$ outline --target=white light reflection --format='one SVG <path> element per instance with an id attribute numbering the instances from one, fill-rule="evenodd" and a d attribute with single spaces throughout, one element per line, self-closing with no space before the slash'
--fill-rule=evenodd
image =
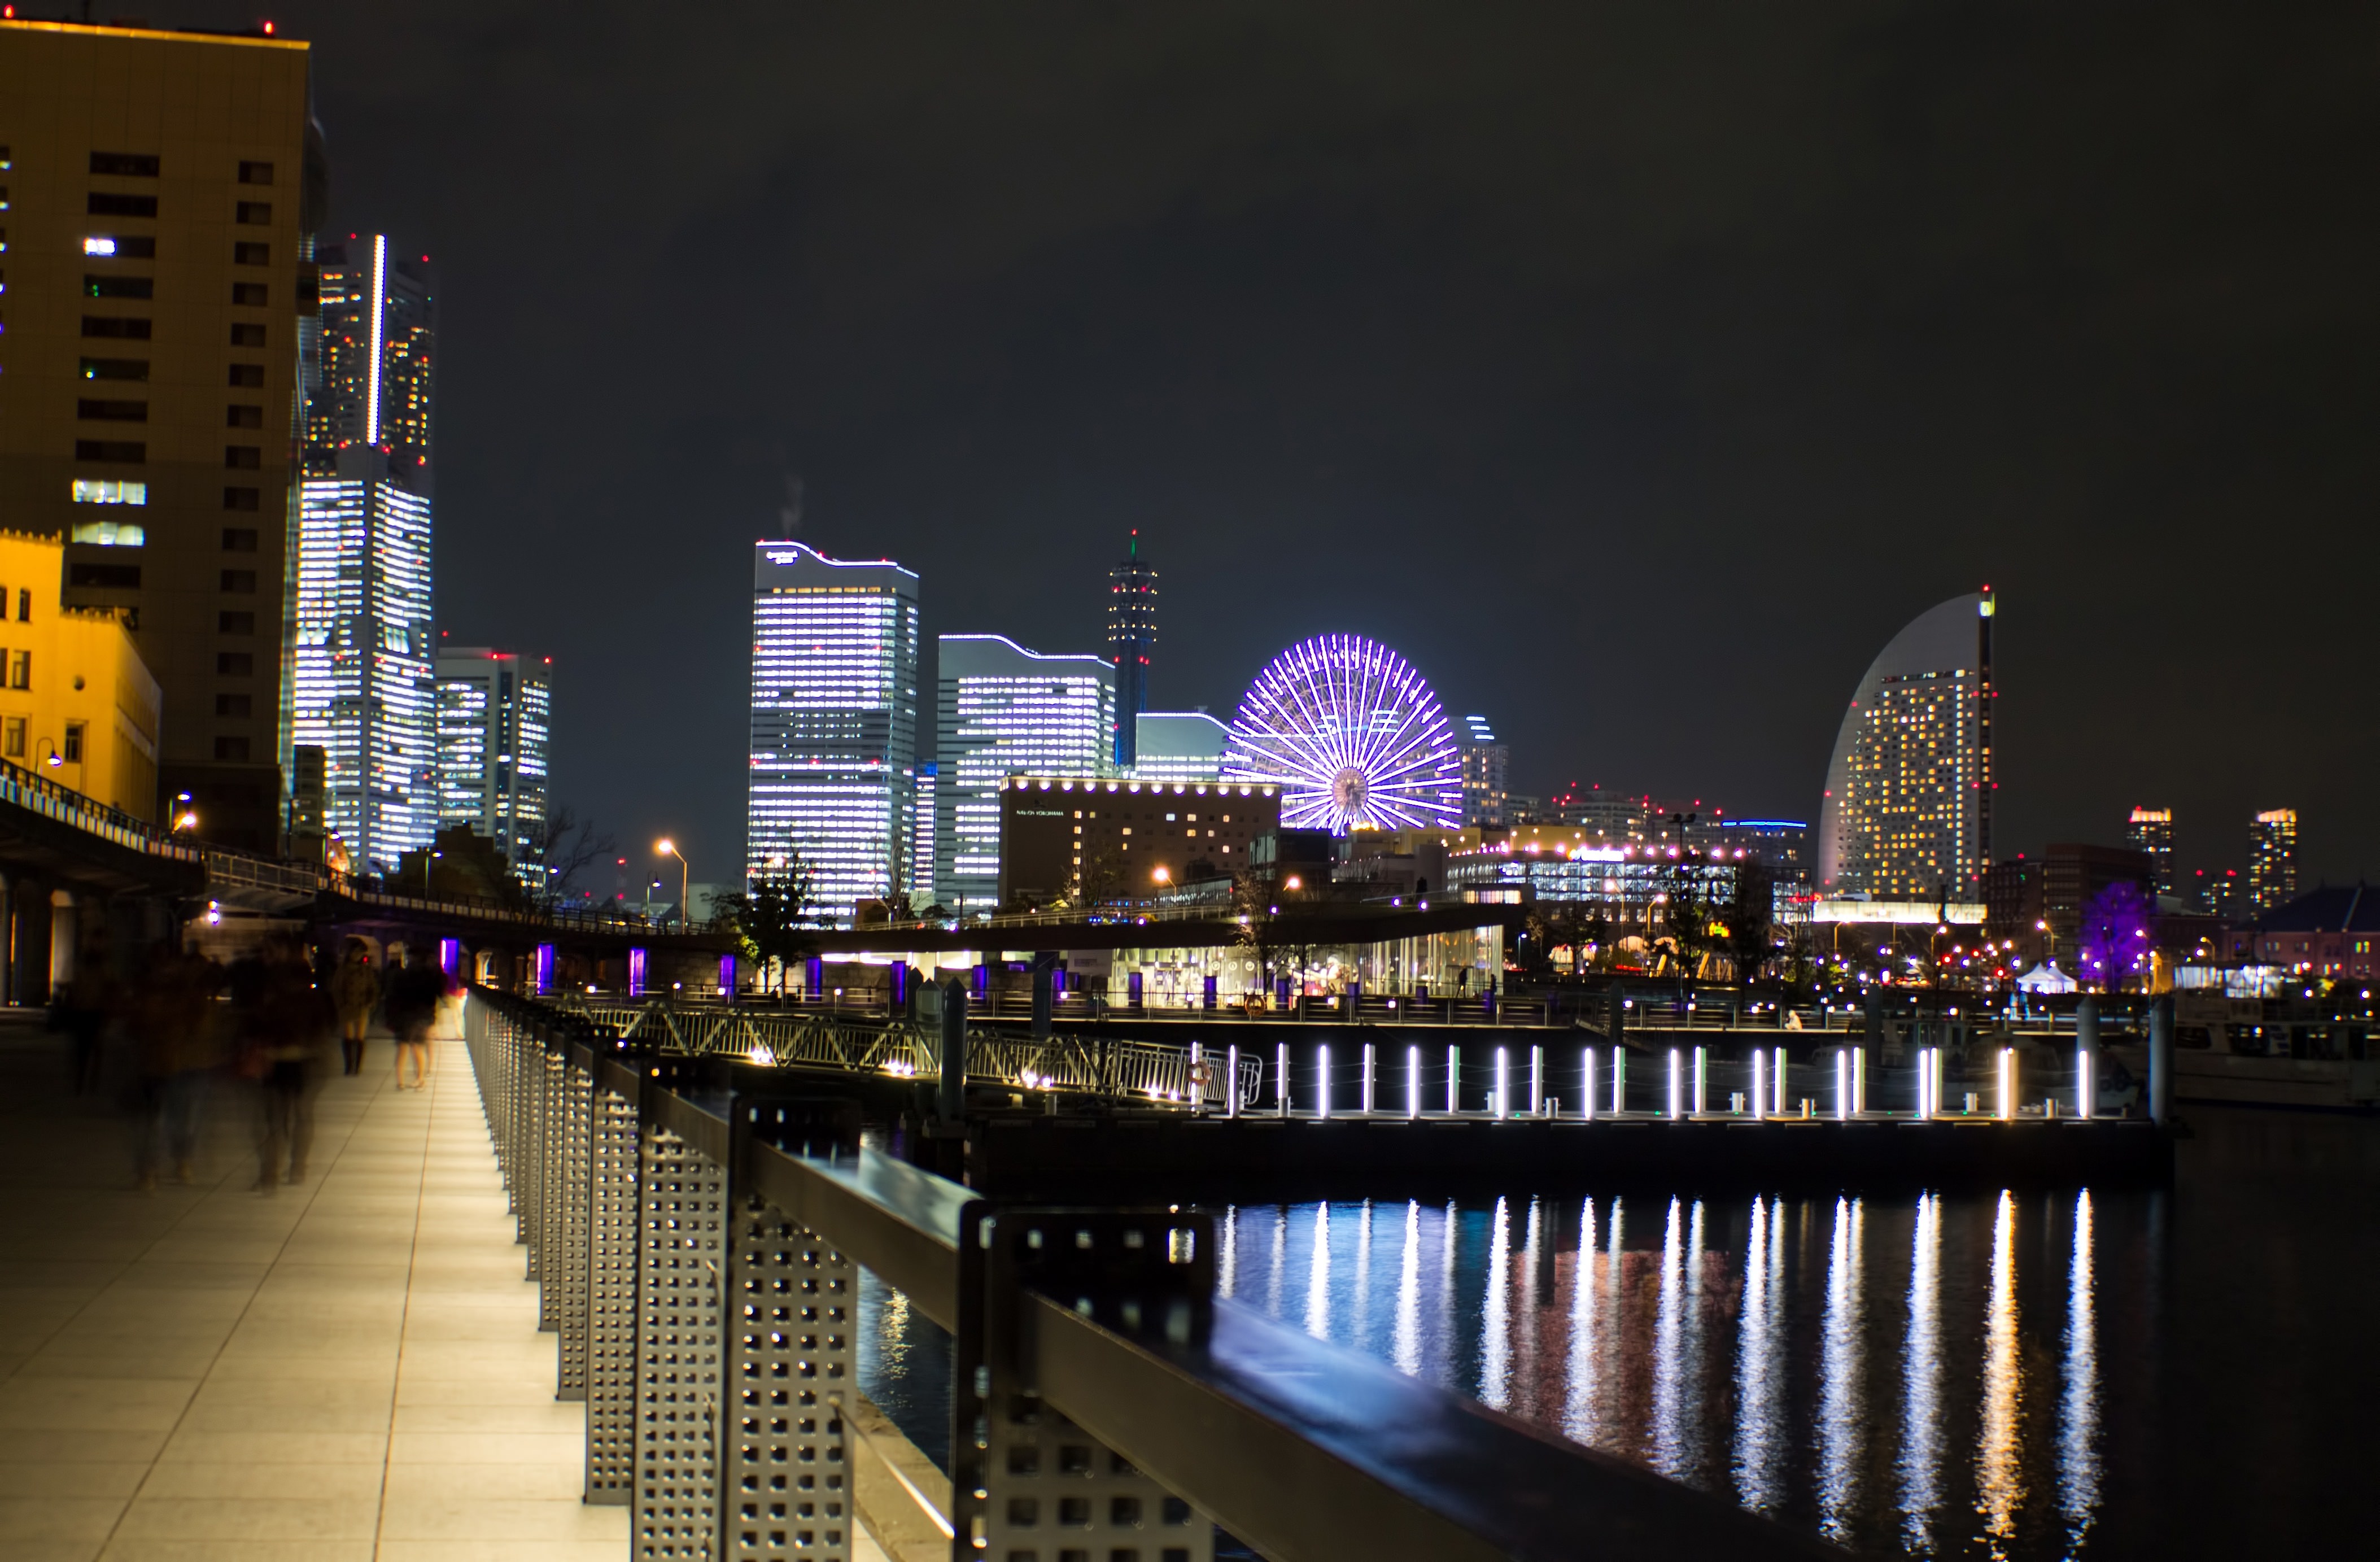
<path id="1" fill-rule="evenodd" d="M 1563 1429 L 1566 1434 L 1581 1444 L 1595 1444 L 1601 1431 L 1597 1397 L 1603 1373 L 1600 1354 L 1602 1335 L 1596 1323 L 1595 1203 L 1592 1199 L 1583 1201 L 1577 1253 L 1572 1266 L 1567 1394 Z"/>
<path id="2" fill-rule="evenodd" d="M 1270 1272 L 1269 1275 L 1267 1311 L 1275 1317 L 1282 1316 L 1286 1263 L 1286 1244 L 1288 1211 L 1286 1206 L 1276 1206 Z"/>
<path id="3" fill-rule="evenodd" d="M 1995 1222 L 1985 1328 L 1982 1415 L 1976 1463 L 1976 1511 L 1984 1519 L 1985 1537 L 1994 1557 L 2005 1557 L 2015 1534 L 2015 1518 L 2023 1499 L 2019 1420 L 2022 1392 L 2014 1253 L 2014 1204 L 2011 1193 L 2002 1191 Z"/>
<path id="4" fill-rule="evenodd" d="M 1219 1261 L 1219 1295 L 1229 1297 L 1235 1295 L 1237 1279 L 1236 1258 L 1237 1206 L 1233 1204 L 1225 1207 Z"/>
<path id="5" fill-rule="evenodd" d="M 1422 1356 L 1419 1338 L 1419 1202 L 1409 1201 L 1406 1215 L 1403 1251 L 1400 1269 L 1393 1355 L 1396 1367 L 1408 1375 L 1419 1375 Z"/>
<path id="6" fill-rule="evenodd" d="M 1354 1314 L 1351 1327 L 1351 1342 L 1361 1346 L 1368 1343 L 1371 1294 L 1371 1273 L 1373 1202 L 1366 1198 L 1360 1206 L 1353 1302 Z"/>
<path id="7" fill-rule="evenodd" d="M 1781 1498 L 1779 1466 L 1783 1444 L 1782 1409 L 1783 1366 L 1780 1356 L 1784 1335 L 1780 1315 L 1783 1303 L 1783 1211 L 1781 1203 L 1755 1199 L 1750 1214 L 1738 1364 L 1734 1475 L 1740 1503 L 1758 1512 L 1774 1508 Z"/>
<path id="8" fill-rule="evenodd" d="M 1668 1211 L 1656 1324 L 1648 1462 L 1665 1474 L 1681 1475 L 1684 1470 L 1682 1422 L 1693 1412 L 1683 1402 L 1685 1239 L 1680 1202 L 1672 1197 Z"/>
<path id="9" fill-rule="evenodd" d="M 1328 1340 L 1330 1336 L 1330 1204 L 1326 1202 L 1315 1206 L 1314 1236 L 1305 1323 L 1307 1333 L 1317 1338 Z"/>
<path id="10" fill-rule="evenodd" d="M 1864 1354 L 1861 1338 L 1864 1324 L 1861 1246 L 1863 1210 L 1859 1200 L 1837 1199 L 1822 1336 L 1818 1487 L 1821 1533 L 1840 1543 L 1849 1543 L 1858 1495 L 1858 1478 L 1864 1433 Z"/>
<path id="11" fill-rule="evenodd" d="M 1509 1408 L 1511 1372 L 1510 1301 L 1510 1231 L 1507 1202 L 1500 1196 L 1493 1211 L 1491 1241 L 1487 1277 L 1479 1377 L 1478 1398 L 1499 1410 Z"/>
<path id="12" fill-rule="evenodd" d="M 2089 1193 L 2079 1194 L 2075 1209 L 2066 1348 L 2064 1403 L 2061 1415 L 2059 1492 L 2070 1555 L 2081 1547 L 2094 1519 L 2098 1502 L 2100 1469 L 2097 1443 L 2098 1387 L 2096 1375 L 2093 1211 Z"/>
<path id="13" fill-rule="evenodd" d="M 1908 1301 L 1909 1318 L 1904 1368 L 1902 1446 L 1899 1460 L 1903 1548 L 1924 1555 L 1933 1550 L 1932 1516 L 1940 1502 L 1941 1422 L 1939 1310 L 1942 1209 L 1938 1195 L 1922 1195 L 1917 1205 Z"/>

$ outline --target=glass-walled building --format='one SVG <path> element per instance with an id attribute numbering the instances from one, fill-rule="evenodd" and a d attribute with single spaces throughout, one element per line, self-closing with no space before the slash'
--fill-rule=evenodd
<path id="1" fill-rule="evenodd" d="M 1132 719 L 1136 731 L 1136 759 L 1126 775 L 1130 778 L 1162 784 L 1214 783 L 1219 779 L 1221 762 L 1229 740 L 1229 727 L 1203 711 L 1180 713 L 1142 712 Z"/>
<path id="2" fill-rule="evenodd" d="M 953 915 L 990 911 L 999 903 L 1001 791 L 1011 774 L 1099 775 L 1109 769 L 1116 721 L 1115 667 L 1099 655 L 1037 653 L 998 635 L 939 636 L 936 898 Z"/>
<path id="3" fill-rule="evenodd" d="M 550 799 L 549 759 L 552 714 L 551 660 L 480 647 L 443 649 L 436 662 L 440 824 L 464 824 L 497 845 L 527 885 L 540 887 Z"/>
<path id="4" fill-rule="evenodd" d="M 861 901 L 881 899 L 911 884 L 919 634 L 918 576 L 892 561 L 833 560 L 797 542 L 756 544 L 747 868 L 755 876 L 798 857 L 812 872 L 820 918 L 832 924 L 848 924 Z"/>
<path id="5" fill-rule="evenodd" d="M 318 250 L 322 294 L 320 379 L 308 402 L 296 556 L 296 632 L 292 671 L 293 741 L 325 752 L 325 822 L 360 868 L 387 872 L 406 851 L 429 845 L 439 816 L 432 634 L 432 372 L 436 306 L 426 272 L 395 253 L 387 235 L 373 235 Z"/>

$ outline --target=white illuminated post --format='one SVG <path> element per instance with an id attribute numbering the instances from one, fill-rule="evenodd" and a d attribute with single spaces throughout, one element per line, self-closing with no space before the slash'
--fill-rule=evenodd
<path id="1" fill-rule="evenodd" d="M 1326 1043 L 1318 1049 L 1318 1117 L 1327 1119 L 1330 1115 L 1330 1059 L 1329 1047 Z"/>
<path id="2" fill-rule="evenodd" d="M 1697 1044 L 1693 1050 L 1693 1103 L 1694 1115 L 1701 1116 L 1707 1112 L 1706 1087 L 1706 1048 Z"/>
<path id="3" fill-rule="evenodd" d="M 1240 1115 L 1240 1092 L 1237 1081 L 1240 1075 L 1239 1061 L 1239 1049 L 1235 1043 L 1227 1048 L 1227 1069 L 1224 1086 L 1227 1117 L 1235 1118 Z"/>
<path id="4" fill-rule="evenodd" d="M 1752 1054 L 1753 1074 L 1750 1104 L 1753 1115 L 1759 1116 L 1765 1112 L 1767 1100 L 1766 1080 L 1766 1055 L 1756 1047 Z"/>
<path id="5" fill-rule="evenodd" d="M 1851 1111 L 1851 1097 L 1850 1089 L 1851 1070 L 1850 1047 L 1838 1050 L 1836 1074 L 1836 1107 L 1839 1120 L 1848 1120 Z"/>
<path id="6" fill-rule="evenodd" d="M 1625 1048 L 1615 1044 L 1612 1087 L 1612 1111 L 1615 1116 L 1622 1116 L 1625 1110 Z"/>
<path id="7" fill-rule="evenodd" d="M 1683 1060 L 1680 1050 L 1673 1047 L 1669 1052 L 1669 1075 L 1668 1115 L 1673 1120 L 1679 1120 L 1682 1115 Z"/>
<path id="8" fill-rule="evenodd" d="M 2012 1048 L 2001 1048 L 1998 1056 L 1998 1097 L 1997 1116 L 2002 1120 L 2011 1119 L 2014 1115 L 2016 1096 L 2016 1065 L 2015 1053 Z"/>
<path id="9" fill-rule="evenodd" d="M 1278 1045 L 1276 1069 L 1276 1093 L 1279 1116 L 1285 1117 L 1291 1117 L 1292 1105 L 1290 1070 L 1290 1047 L 1284 1043 Z"/>
<path id="10" fill-rule="evenodd" d="M 1459 1110 L 1460 1048 L 1450 1044 L 1447 1056 L 1448 1060 L 1447 1102 L 1446 1110 L 1451 1116 Z"/>
<path id="11" fill-rule="evenodd" d="M 1864 1046 L 1852 1049 L 1851 1056 L 1852 1080 L 1852 1110 L 1854 1115 L 1864 1114 L 1866 1110 L 1865 1068 L 1866 1050 Z"/>
<path id="12" fill-rule="evenodd" d="M 1418 1118 L 1421 1111 L 1421 1078 L 1420 1047 L 1416 1044 L 1408 1047 L 1408 1118 Z"/>
<path id="13" fill-rule="evenodd" d="M 2095 1115 L 2095 1060 L 2092 1053 L 2086 1048 L 2077 1048 L 2077 1083 L 2078 1089 L 2077 1116 L 2085 1120 L 2091 1119 Z"/>
<path id="14" fill-rule="evenodd" d="M 1508 1117 L 1508 1049 L 1500 1046 L 1497 1049 L 1494 1096 L 1494 1117 L 1500 1122 Z"/>
<path id="15" fill-rule="evenodd" d="M 1530 1111 L 1532 1116 L 1543 1117 L 1545 1109 L 1544 1067 L 1543 1047 L 1534 1044 L 1531 1049 L 1531 1069 Z"/>
<path id="16" fill-rule="evenodd" d="M 1582 1093 L 1583 1119 L 1592 1121 L 1596 1115 L 1596 1056 L 1593 1046 L 1583 1048 Z"/>
<path id="17" fill-rule="evenodd" d="M 1772 1082 L 1774 1113 L 1781 1117 L 1786 1114 L 1788 1106 L 1788 1053 L 1785 1047 L 1780 1046 L 1775 1049 L 1774 1079 Z"/>
<path id="18" fill-rule="evenodd" d="M 1361 1111 L 1366 1116 L 1373 1115 L 1375 1108 L 1376 1057 L 1374 1044 L 1366 1042 L 1363 1048 L 1361 1094 Z"/>
<path id="19" fill-rule="evenodd" d="M 1203 1058 L 1202 1043 L 1194 1042 L 1189 1044 L 1187 1092 L 1195 1115 L 1203 1115 L 1205 1104 L 1205 1087 L 1201 1080 Z"/>

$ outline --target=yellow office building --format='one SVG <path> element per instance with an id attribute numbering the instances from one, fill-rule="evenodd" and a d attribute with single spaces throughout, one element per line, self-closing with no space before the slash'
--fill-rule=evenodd
<path id="1" fill-rule="evenodd" d="M 0 531 L 0 759 L 140 819 L 156 822 L 161 691 L 134 645 L 122 609 L 61 607 L 57 587 L 64 548 L 58 540 Z"/>

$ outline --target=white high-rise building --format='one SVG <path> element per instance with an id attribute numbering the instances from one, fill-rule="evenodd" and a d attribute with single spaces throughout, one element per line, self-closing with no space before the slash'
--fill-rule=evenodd
<path id="1" fill-rule="evenodd" d="M 1508 824 L 1510 748 L 1496 738 L 1485 716 L 1475 714 L 1464 717 L 1464 735 L 1459 745 L 1463 776 L 1464 824 L 1471 825 L 1500 825 Z"/>
<path id="2" fill-rule="evenodd" d="M 430 844 L 438 816 L 432 658 L 432 475 L 431 436 L 434 305 L 427 276 L 393 255 L 386 235 L 372 235 L 346 247 L 326 246 L 318 252 L 322 305 L 318 382 L 309 387 L 296 559 L 295 642 L 291 671 L 292 743 L 322 747 L 325 757 L 325 822 L 361 870 L 388 872 L 405 852 Z"/>
<path id="3" fill-rule="evenodd" d="M 911 885 L 919 634 L 918 576 L 892 561 L 834 560 L 796 541 L 756 543 L 747 873 L 758 876 L 795 855 L 811 871 L 819 917 L 828 924 L 848 924 L 861 901 L 880 899 Z"/>
<path id="4" fill-rule="evenodd" d="M 1130 778 L 1160 783 L 1213 783 L 1219 779 L 1221 761 L 1229 740 L 1229 726 L 1205 712 L 1176 713 L 1141 712 L 1135 718 L 1135 759 L 1129 771 Z"/>
<path id="5" fill-rule="evenodd" d="M 463 824 L 496 844 L 526 885 L 540 887 L 549 805 L 549 762 L 552 714 L 551 660 L 478 647 L 442 649 L 436 660 L 439 824 Z"/>
<path id="6" fill-rule="evenodd" d="M 910 839 L 917 844 L 911 853 L 909 891 L 914 912 L 922 913 L 936 903 L 935 879 L 939 768 L 937 761 L 921 761 L 917 764 L 913 790 L 913 823 Z"/>
<path id="7" fill-rule="evenodd" d="M 1038 654 L 995 634 L 939 636 L 936 888 L 939 902 L 953 915 L 991 911 L 998 904 L 1000 867 L 1000 795 L 1004 778 L 1013 774 L 1093 775 L 1106 774 L 1112 759 L 1116 714 L 1116 673 L 1113 665 L 1097 654 Z"/>

